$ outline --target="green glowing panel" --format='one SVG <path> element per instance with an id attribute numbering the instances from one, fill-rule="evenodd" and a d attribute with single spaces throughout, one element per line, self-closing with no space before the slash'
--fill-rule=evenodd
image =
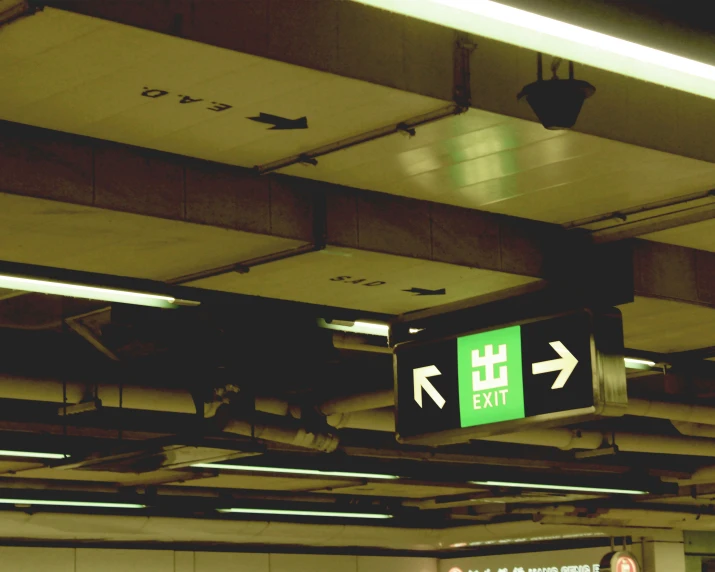
<path id="1" fill-rule="evenodd" d="M 514 326 L 493 331 L 461 337 L 457 339 L 459 401 L 461 427 L 469 427 L 525 418 L 522 366 L 521 326 Z"/>

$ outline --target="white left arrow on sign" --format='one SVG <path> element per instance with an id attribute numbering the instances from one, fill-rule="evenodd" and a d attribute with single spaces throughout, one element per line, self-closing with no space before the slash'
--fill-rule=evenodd
<path id="1" fill-rule="evenodd" d="M 441 410 L 447 402 L 427 378 L 442 374 L 436 366 L 432 365 L 413 369 L 414 399 L 419 406 L 423 408 L 422 393 L 423 389 L 428 394 Z"/>
<path id="2" fill-rule="evenodd" d="M 536 363 L 532 364 L 532 374 L 536 375 L 539 374 L 552 372 L 561 370 L 559 374 L 550 389 L 559 389 L 563 388 L 577 365 L 578 361 L 562 342 L 558 341 L 554 341 L 549 344 L 560 357 L 556 359 Z"/>

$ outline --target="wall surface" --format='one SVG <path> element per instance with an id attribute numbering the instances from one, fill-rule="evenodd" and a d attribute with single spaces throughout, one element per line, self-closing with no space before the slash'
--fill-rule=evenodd
<path id="1" fill-rule="evenodd" d="M 686 531 L 684 535 L 685 563 L 685 572 L 700 572 L 708 568 L 708 565 L 704 565 L 706 561 L 712 561 L 715 556 L 715 533 L 703 531 Z"/>
<path id="2" fill-rule="evenodd" d="M 597 572 L 600 559 L 610 550 L 606 547 L 580 549 L 496 555 L 442 560 L 439 563 L 439 572 L 545 572 Z"/>
<path id="3" fill-rule="evenodd" d="M 231 553 L 147 550 L 0 547 L 0 560 L 3 569 L 16 572 L 104 572 L 311 572 L 323 570 L 333 572 L 438 572 L 436 559 L 420 558 L 318 555 Z"/>

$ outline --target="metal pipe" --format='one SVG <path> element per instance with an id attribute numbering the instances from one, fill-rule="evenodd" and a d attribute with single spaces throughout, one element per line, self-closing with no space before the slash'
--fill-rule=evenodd
<path id="1" fill-rule="evenodd" d="M 344 139 L 295 155 L 254 167 L 259 174 L 267 174 L 292 165 L 298 164 L 349 148 L 389 136 L 401 132 L 407 132 L 421 126 L 465 112 L 465 108 L 456 103 L 407 120 L 397 124 L 392 124 Z"/>
<path id="2" fill-rule="evenodd" d="M 620 451 L 631 452 L 692 456 L 715 457 L 715 440 L 691 437 L 684 437 L 657 435 L 649 435 L 625 433 L 615 433 L 615 443 Z M 611 434 L 606 434 L 605 439 L 609 445 L 614 444 Z"/>
<path id="3" fill-rule="evenodd" d="M 316 433 L 311 432 L 302 427 L 293 427 L 258 423 L 254 424 L 244 420 L 232 419 L 222 428 L 225 432 L 263 439 L 269 441 L 281 443 L 298 447 L 318 450 L 324 452 L 332 452 L 336 450 L 340 440 L 336 435 Z"/>
<path id="4" fill-rule="evenodd" d="M 271 441 L 328 452 L 334 451 L 338 444 L 338 438 L 334 435 L 312 433 L 301 427 L 294 427 L 266 424 L 259 424 L 252 426 L 249 422 L 234 419 L 224 428 L 226 432 L 259 438 Z M 193 414 L 197 411 L 190 391 L 180 389 L 154 388 L 128 385 L 122 387 L 122 406 L 127 409 Z M 13 377 L 0 374 L 0 398 L 46 402 L 63 403 L 63 383 L 57 380 Z M 300 414 L 285 401 L 272 398 L 256 398 L 256 408 L 260 411 L 285 416 L 289 413 Z M 94 387 L 74 380 L 65 384 L 67 404 L 81 403 Z M 105 407 L 119 407 L 120 389 L 118 385 L 98 384 L 97 395 Z M 218 400 L 214 403 L 206 404 L 205 412 L 206 416 L 213 416 L 222 402 Z"/>
<path id="5" fill-rule="evenodd" d="M 184 389 L 164 388 L 156 388 L 132 385 L 123 385 L 122 390 L 122 407 L 128 409 L 191 414 L 196 413 L 195 405 L 190 392 Z M 59 380 L 19 377 L 0 374 L 0 398 L 33 401 L 63 403 L 63 383 Z M 287 401 L 271 397 L 256 397 L 256 410 L 276 415 L 286 416 L 290 413 L 294 418 L 300 418 L 300 409 L 293 406 Z M 75 381 L 68 381 L 64 384 L 68 404 L 76 404 L 81 402 L 95 390 L 93 385 Z M 115 384 L 100 383 L 97 387 L 97 397 L 101 400 L 104 407 L 117 408 L 120 402 L 120 387 Z M 208 403 L 204 413 L 210 417 L 215 411 L 216 405 Z"/>
<path id="6" fill-rule="evenodd" d="M 0 2 L 0 26 L 6 25 L 20 18 L 33 14 L 38 10 L 35 8 L 30 6 L 29 0 L 10 0 L 6 2 Z"/>
<path id="7" fill-rule="evenodd" d="M 604 222 L 625 216 L 629 216 L 674 206 L 678 206 L 690 202 L 707 199 L 715 197 L 715 189 L 711 189 L 687 195 L 663 200 L 621 210 L 616 213 L 611 212 L 573 221 L 562 225 L 567 229 L 578 228 L 597 223 Z"/>
<path id="8" fill-rule="evenodd" d="M 715 483 L 715 466 L 706 466 L 698 469 L 687 479 L 678 481 L 683 485 L 696 484 Z"/>
<path id="9" fill-rule="evenodd" d="M 674 437 L 658 435 L 623 433 L 610 434 L 599 431 L 584 431 L 565 428 L 555 428 L 553 429 L 536 429 L 513 433 L 484 437 L 479 440 L 536 446 L 545 446 L 568 450 L 578 449 L 591 450 L 615 444 L 619 450 L 626 452 L 653 453 L 710 457 L 715 456 L 715 440 L 690 437 Z M 345 428 L 368 428 L 373 430 L 392 431 L 394 426 L 388 426 L 385 417 L 388 413 L 395 415 L 390 411 L 383 411 L 377 415 L 375 411 L 364 411 L 357 417 L 347 415 L 327 419 L 329 423 Z"/>
<path id="10" fill-rule="evenodd" d="M 394 350 L 387 345 L 386 338 L 381 346 L 375 343 L 367 336 L 345 332 L 334 332 L 332 337 L 333 339 L 333 346 L 338 349 L 357 351 L 364 351 L 374 353 L 380 353 L 391 354 Z"/>
<path id="11" fill-rule="evenodd" d="M 327 416 L 327 420 L 328 424 L 338 429 L 347 427 L 355 429 L 360 429 L 378 431 L 391 432 L 395 432 L 395 422 L 394 411 L 390 408 L 365 411 L 355 411 L 347 413 L 339 413 Z"/>
<path id="12" fill-rule="evenodd" d="M 127 385 L 122 387 L 122 407 L 130 409 L 194 414 L 196 410 L 191 394 L 187 390 L 143 387 Z M 58 380 L 12 376 L 0 373 L 0 398 L 33 401 L 63 403 L 63 382 Z M 95 391 L 92 384 L 68 380 L 64 385 L 68 404 L 75 404 L 83 401 Z M 99 383 L 97 387 L 97 396 L 105 407 L 119 407 L 120 397 L 120 387 L 116 384 Z"/>
<path id="13" fill-rule="evenodd" d="M 390 389 L 371 393 L 361 394 L 336 398 L 325 402 L 317 407 L 318 411 L 327 416 L 342 413 L 351 413 L 361 411 L 376 410 L 394 406 L 395 402 L 394 390 Z"/>
<path id="14" fill-rule="evenodd" d="M 550 446 L 568 450 L 573 449 L 599 449 L 602 444 L 609 446 L 615 444 L 620 451 L 629 452 L 711 457 L 715 456 L 715 440 L 698 438 L 624 433 L 609 434 L 596 431 L 574 431 L 567 429 L 546 429 L 489 437 L 484 440 L 533 445 Z"/>
<path id="15" fill-rule="evenodd" d="M 328 422 L 335 427 L 355 428 L 390 432 L 394 431 L 394 412 L 384 408 L 394 405 L 394 391 L 386 390 L 334 399 L 319 405 L 318 410 L 328 417 Z M 564 428 L 525 431 L 511 434 L 491 436 L 483 440 L 539 446 L 550 446 L 565 450 L 578 449 L 595 449 L 611 444 L 612 436 L 598 431 L 576 431 Z M 621 451 L 715 457 L 715 440 L 693 437 L 676 437 L 619 433 L 615 437 L 615 443 Z M 179 389 L 155 388 L 127 385 L 122 388 L 122 406 L 128 409 L 194 414 L 196 409 L 189 391 Z M 234 419 L 229 424 L 227 431 L 325 451 L 335 450 L 339 441 L 336 436 L 316 434 L 300 428 L 265 425 L 251 427 L 249 423 Z M 691 423 L 703 423 L 715 427 L 715 410 L 708 407 L 654 402 L 645 400 L 633 399 L 629 402 L 628 414 L 691 422 L 683 428 L 700 431 L 699 435 L 710 436 L 711 432 Z M 0 398 L 63 403 L 63 383 L 57 380 L 29 378 L 0 375 Z M 256 409 L 275 415 L 299 417 L 301 412 L 282 399 L 271 398 L 256 398 Z M 105 407 L 118 407 L 120 399 L 119 385 L 102 383 L 98 385 L 98 395 Z M 67 403 L 81 403 L 94 387 L 75 381 L 65 383 Z M 213 415 L 218 401 L 207 409 Z"/>
<path id="16" fill-rule="evenodd" d="M 715 425 L 709 424 L 678 421 L 673 420 L 672 423 L 675 428 L 682 434 L 688 436 L 715 438 Z"/>
<path id="17" fill-rule="evenodd" d="M 580 431 L 563 428 L 555 429 L 528 430 L 517 433 L 512 433 L 481 438 L 481 440 L 530 445 L 555 447 L 563 450 L 582 449 L 597 449 L 601 447 L 604 441 L 604 436 L 601 432 L 595 431 Z"/>
<path id="18" fill-rule="evenodd" d="M 630 415 L 671 420 L 676 421 L 699 423 L 710 425 L 715 425 L 715 408 L 700 405 L 680 404 L 630 398 L 627 407 L 626 414 Z"/>

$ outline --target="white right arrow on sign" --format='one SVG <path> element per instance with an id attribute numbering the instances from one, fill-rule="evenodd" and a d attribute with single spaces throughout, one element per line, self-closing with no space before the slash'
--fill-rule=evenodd
<path id="1" fill-rule="evenodd" d="M 539 374 L 552 372 L 561 370 L 559 374 L 550 389 L 559 389 L 563 388 L 577 365 L 578 361 L 568 349 L 559 341 L 550 342 L 551 347 L 555 350 L 560 357 L 556 359 L 536 363 L 532 364 L 532 374 L 536 375 Z"/>
<path id="2" fill-rule="evenodd" d="M 419 406 L 423 408 L 422 393 L 423 389 L 428 394 L 441 410 L 447 402 L 431 383 L 428 378 L 434 376 L 441 375 L 440 371 L 436 366 L 432 365 L 413 369 L 414 399 Z"/>

